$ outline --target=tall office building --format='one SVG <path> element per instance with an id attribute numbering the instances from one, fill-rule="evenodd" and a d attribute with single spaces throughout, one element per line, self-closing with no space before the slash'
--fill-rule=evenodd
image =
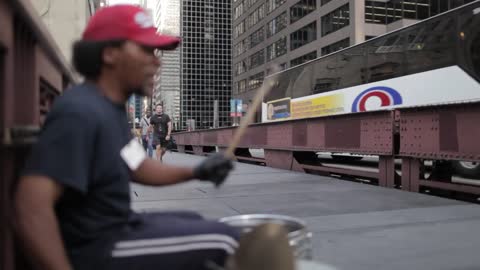
<path id="1" fill-rule="evenodd" d="M 368 39 L 411 24 L 467 3 L 473 0 L 366 0 L 233 0 L 233 95 L 237 98 L 242 99 L 244 103 L 250 103 L 256 91 L 262 84 L 264 77 L 271 73 L 270 64 L 275 63 L 282 69 L 290 68 L 346 47 L 363 42 Z"/>
<path id="2" fill-rule="evenodd" d="M 181 48 L 181 128 L 185 130 L 187 121 L 194 120 L 196 128 L 207 128 L 219 126 L 228 126 L 230 122 L 229 112 L 232 76 L 231 71 L 231 53 L 232 45 L 231 22 L 231 0 L 182 0 L 181 11 L 181 34 L 183 41 Z M 218 119 L 214 113 L 216 104 L 218 104 Z"/>
<path id="3" fill-rule="evenodd" d="M 163 51 L 160 55 L 162 66 L 156 77 L 154 99 L 156 104 L 163 104 L 166 112 L 172 117 L 175 129 L 187 129 L 187 122 L 194 121 L 196 128 L 208 128 L 216 126 L 226 126 L 230 125 L 229 110 L 229 101 L 231 94 L 231 0 L 171 0 L 169 1 L 156 1 L 154 8 L 154 21 L 160 32 L 167 34 L 178 35 L 182 37 L 182 44 L 180 48 L 174 51 Z M 215 104 L 218 104 L 218 116 L 216 113 Z"/>
<path id="4" fill-rule="evenodd" d="M 132 95 L 129 100 L 127 104 L 128 104 L 128 115 L 130 123 L 136 123 L 136 126 L 139 127 L 141 119 L 149 108 L 150 98 L 139 95 Z M 145 9 L 148 14 L 153 17 L 152 10 L 148 9 L 148 0 L 138 0 L 134 1 L 130 1 L 127 3 L 137 5 Z M 107 1 L 109 5 L 122 3 L 126 3 L 128 1 Z"/>
<path id="5" fill-rule="evenodd" d="M 180 47 L 172 51 L 162 51 L 159 56 L 161 61 L 161 68 L 156 76 L 154 96 L 155 104 L 163 104 L 164 110 L 172 119 L 174 131 L 180 129 L 180 92 L 181 64 Z M 171 0 L 167 1 L 157 1 L 156 4 L 154 13 L 155 23 L 161 33 L 180 36 L 180 8 L 181 4 L 180 0 Z"/>

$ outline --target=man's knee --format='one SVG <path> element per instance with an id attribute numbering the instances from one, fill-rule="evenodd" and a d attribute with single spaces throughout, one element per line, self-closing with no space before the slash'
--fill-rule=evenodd
<path id="1" fill-rule="evenodd" d="M 199 269 L 212 269 L 211 265 L 215 265 L 219 266 L 224 267 L 226 263 L 228 257 L 233 255 L 237 251 L 240 234 L 239 230 L 233 227 L 226 224 L 212 221 L 206 226 L 210 227 L 206 233 L 205 245 L 210 245 L 210 248 L 206 248 L 195 252 L 198 265 L 200 266 Z M 212 238 L 208 241 L 208 236 Z"/>
<path id="2" fill-rule="evenodd" d="M 240 229 L 237 228 L 224 223 L 213 221 L 211 223 L 212 229 L 213 231 L 214 229 L 215 233 L 220 234 L 227 236 L 231 238 L 237 242 L 240 238 Z"/>

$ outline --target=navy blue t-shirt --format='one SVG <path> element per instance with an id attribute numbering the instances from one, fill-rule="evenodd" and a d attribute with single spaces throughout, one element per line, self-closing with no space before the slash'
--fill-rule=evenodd
<path id="1" fill-rule="evenodd" d="M 124 104 L 116 104 L 100 94 L 95 85 L 86 83 L 72 88 L 56 100 L 51 111 L 48 115 L 38 142 L 33 148 L 23 173 L 25 175 L 39 175 L 46 176 L 61 184 L 64 188 L 64 192 L 56 206 L 56 211 L 62 236 L 70 257 L 75 262 L 75 254 L 83 250 L 88 250 L 92 244 L 108 237 L 115 232 L 121 231 L 128 222 L 132 215 L 130 208 L 130 185 L 131 173 L 127 165 L 120 156 L 120 151 L 131 139 L 125 108 Z"/>
<path id="2" fill-rule="evenodd" d="M 152 124 L 154 128 L 154 136 L 158 138 L 164 138 L 167 136 L 168 132 L 168 123 L 172 121 L 171 120 L 169 116 L 167 114 L 163 113 L 161 115 L 155 114 L 150 118 L 150 124 Z"/>

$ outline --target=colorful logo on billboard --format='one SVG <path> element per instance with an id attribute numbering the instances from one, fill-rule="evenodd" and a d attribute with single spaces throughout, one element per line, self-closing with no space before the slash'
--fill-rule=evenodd
<path id="1" fill-rule="evenodd" d="M 271 120 L 288 119 L 291 115 L 291 102 L 290 104 L 291 99 L 289 98 L 283 98 L 285 99 L 281 99 L 273 101 L 269 101 L 267 104 L 267 120 Z"/>
<path id="2" fill-rule="evenodd" d="M 355 99 L 352 105 L 352 112 L 363 112 L 373 108 L 367 108 L 367 103 L 369 103 L 369 99 L 371 101 L 375 100 L 378 105 L 378 99 L 380 102 L 379 107 L 385 107 L 390 106 L 399 105 L 403 103 L 402 96 L 395 90 L 393 88 L 381 86 L 377 86 L 368 89 L 359 94 Z"/>
<path id="3" fill-rule="evenodd" d="M 231 107 L 230 116 L 233 117 L 240 117 L 244 114 L 242 114 L 243 110 L 242 100 L 240 99 L 231 99 L 230 102 Z"/>

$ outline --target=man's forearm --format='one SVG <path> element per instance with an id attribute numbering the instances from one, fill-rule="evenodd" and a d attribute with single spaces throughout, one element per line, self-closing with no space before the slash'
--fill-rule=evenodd
<path id="1" fill-rule="evenodd" d="M 171 122 L 168 122 L 168 131 L 167 136 L 171 136 L 172 125 Z"/>
<path id="2" fill-rule="evenodd" d="M 53 209 L 48 209 L 41 207 L 37 207 L 34 205 L 29 205 L 28 202 L 17 202 L 17 208 L 18 230 L 27 250 L 33 257 L 34 263 L 38 265 L 38 269 L 53 270 L 71 270 L 72 268 L 68 260 L 60 233 L 56 217 Z"/>
<path id="3" fill-rule="evenodd" d="M 156 186 L 170 185 L 179 183 L 187 181 L 193 179 L 193 168 L 189 168 L 172 166 L 163 164 L 158 162 L 151 159 L 146 159 L 134 173 L 134 180 L 139 183 Z"/>

